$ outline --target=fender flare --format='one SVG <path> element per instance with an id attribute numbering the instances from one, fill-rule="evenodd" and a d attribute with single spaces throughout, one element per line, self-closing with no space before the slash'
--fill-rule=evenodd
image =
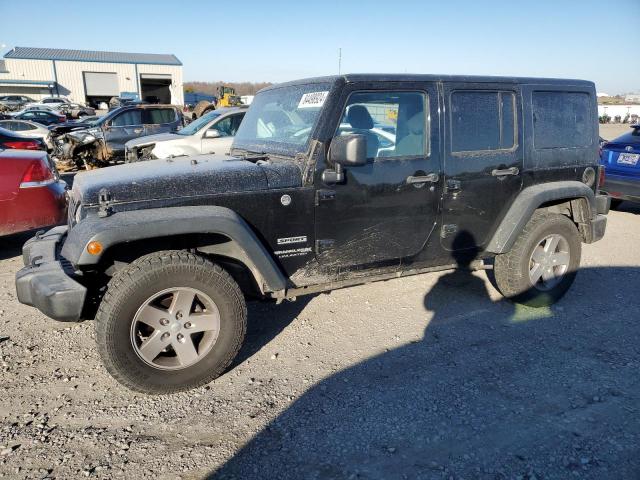
<path id="1" fill-rule="evenodd" d="M 597 210 L 595 193 L 587 185 L 578 181 L 561 181 L 535 185 L 522 190 L 514 201 L 499 225 L 487 246 L 486 251 L 492 253 L 501 254 L 510 250 L 522 230 L 530 219 L 536 209 L 547 202 L 559 200 L 569 200 L 579 198 L 587 199 L 590 209 L 590 213 L 587 218 L 591 219 L 593 215 Z"/>
<path id="2" fill-rule="evenodd" d="M 215 253 L 236 259 L 246 265 L 253 274 L 257 284 L 263 293 L 279 291 L 286 289 L 287 281 L 272 257 L 244 219 L 228 208 L 216 206 L 187 206 L 119 212 L 105 218 L 93 217 L 85 218 L 70 230 L 61 252 L 62 256 L 76 266 L 88 266 L 98 264 L 106 251 L 111 247 L 132 241 L 194 233 L 203 233 L 220 234 L 230 238 L 231 242 L 199 248 L 208 253 Z M 92 241 L 100 242 L 103 247 L 101 254 L 93 256 L 86 251 L 86 245 Z"/>

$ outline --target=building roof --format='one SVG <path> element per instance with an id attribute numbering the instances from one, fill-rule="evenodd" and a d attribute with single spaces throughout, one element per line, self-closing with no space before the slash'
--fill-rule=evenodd
<path id="1" fill-rule="evenodd" d="M 21 47 L 15 47 L 5 54 L 4 58 L 46 60 L 89 62 L 114 63 L 143 64 L 170 65 L 183 65 L 174 54 L 157 54 L 114 52 L 45 48 Z"/>

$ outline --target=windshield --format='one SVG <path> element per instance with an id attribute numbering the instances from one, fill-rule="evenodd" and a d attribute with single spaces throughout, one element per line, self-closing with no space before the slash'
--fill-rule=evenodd
<path id="1" fill-rule="evenodd" d="M 221 115 L 219 112 L 213 111 L 202 116 L 185 127 L 176 133 L 180 135 L 192 135 L 200 130 L 212 120 Z"/>
<path id="2" fill-rule="evenodd" d="M 327 98 L 332 85 L 328 83 L 315 83 L 277 88 L 260 93 L 254 99 L 237 132 L 232 147 L 260 153 L 278 153 L 292 156 L 306 150 L 310 136 L 317 121 L 320 112 Z"/>

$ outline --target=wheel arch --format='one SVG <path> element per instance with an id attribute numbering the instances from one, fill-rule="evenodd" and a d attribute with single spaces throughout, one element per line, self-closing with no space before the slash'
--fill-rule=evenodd
<path id="1" fill-rule="evenodd" d="M 246 267 L 262 294 L 284 290 L 286 286 L 286 279 L 268 251 L 247 223 L 238 214 L 227 208 L 215 206 L 198 206 L 194 207 L 176 207 L 119 212 L 105 218 L 95 217 L 86 218 L 69 231 L 61 253 L 71 263 L 82 268 L 90 268 L 114 258 L 121 252 L 146 254 L 156 250 L 164 250 L 169 246 L 195 250 L 209 256 L 229 259 Z M 85 248 L 93 240 L 103 245 L 99 255 L 90 255 Z"/>
<path id="2" fill-rule="evenodd" d="M 511 249 L 516 239 L 536 210 L 543 208 L 554 213 L 559 213 L 569 216 L 576 224 L 584 240 L 589 243 L 590 230 L 589 225 L 594 214 L 597 210 L 595 193 L 587 185 L 577 181 L 562 181 L 536 185 L 523 189 L 510 207 L 487 246 L 486 251 L 497 254 L 505 253 Z"/>

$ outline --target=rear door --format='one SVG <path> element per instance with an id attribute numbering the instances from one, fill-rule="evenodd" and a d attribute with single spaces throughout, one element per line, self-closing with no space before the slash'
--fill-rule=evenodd
<path id="1" fill-rule="evenodd" d="M 150 135 L 162 133 L 166 133 L 176 131 L 178 118 L 176 110 L 174 108 L 164 107 L 165 108 L 159 107 L 155 108 L 149 108 L 143 109 L 143 120 L 145 132 L 144 135 Z"/>
<path id="2" fill-rule="evenodd" d="M 443 89 L 446 114 L 446 128 L 442 222 L 440 237 L 443 248 L 450 251 L 481 247 L 485 245 L 522 186 L 523 153 L 521 135 L 521 94 L 518 86 L 506 84 L 488 84 L 444 83 Z"/>
<path id="3" fill-rule="evenodd" d="M 108 148 L 112 150 L 117 155 L 124 154 L 124 144 L 131 139 L 139 137 L 144 134 L 144 127 L 142 123 L 142 116 L 141 109 L 130 109 L 117 114 L 104 128 L 105 140 Z"/>

